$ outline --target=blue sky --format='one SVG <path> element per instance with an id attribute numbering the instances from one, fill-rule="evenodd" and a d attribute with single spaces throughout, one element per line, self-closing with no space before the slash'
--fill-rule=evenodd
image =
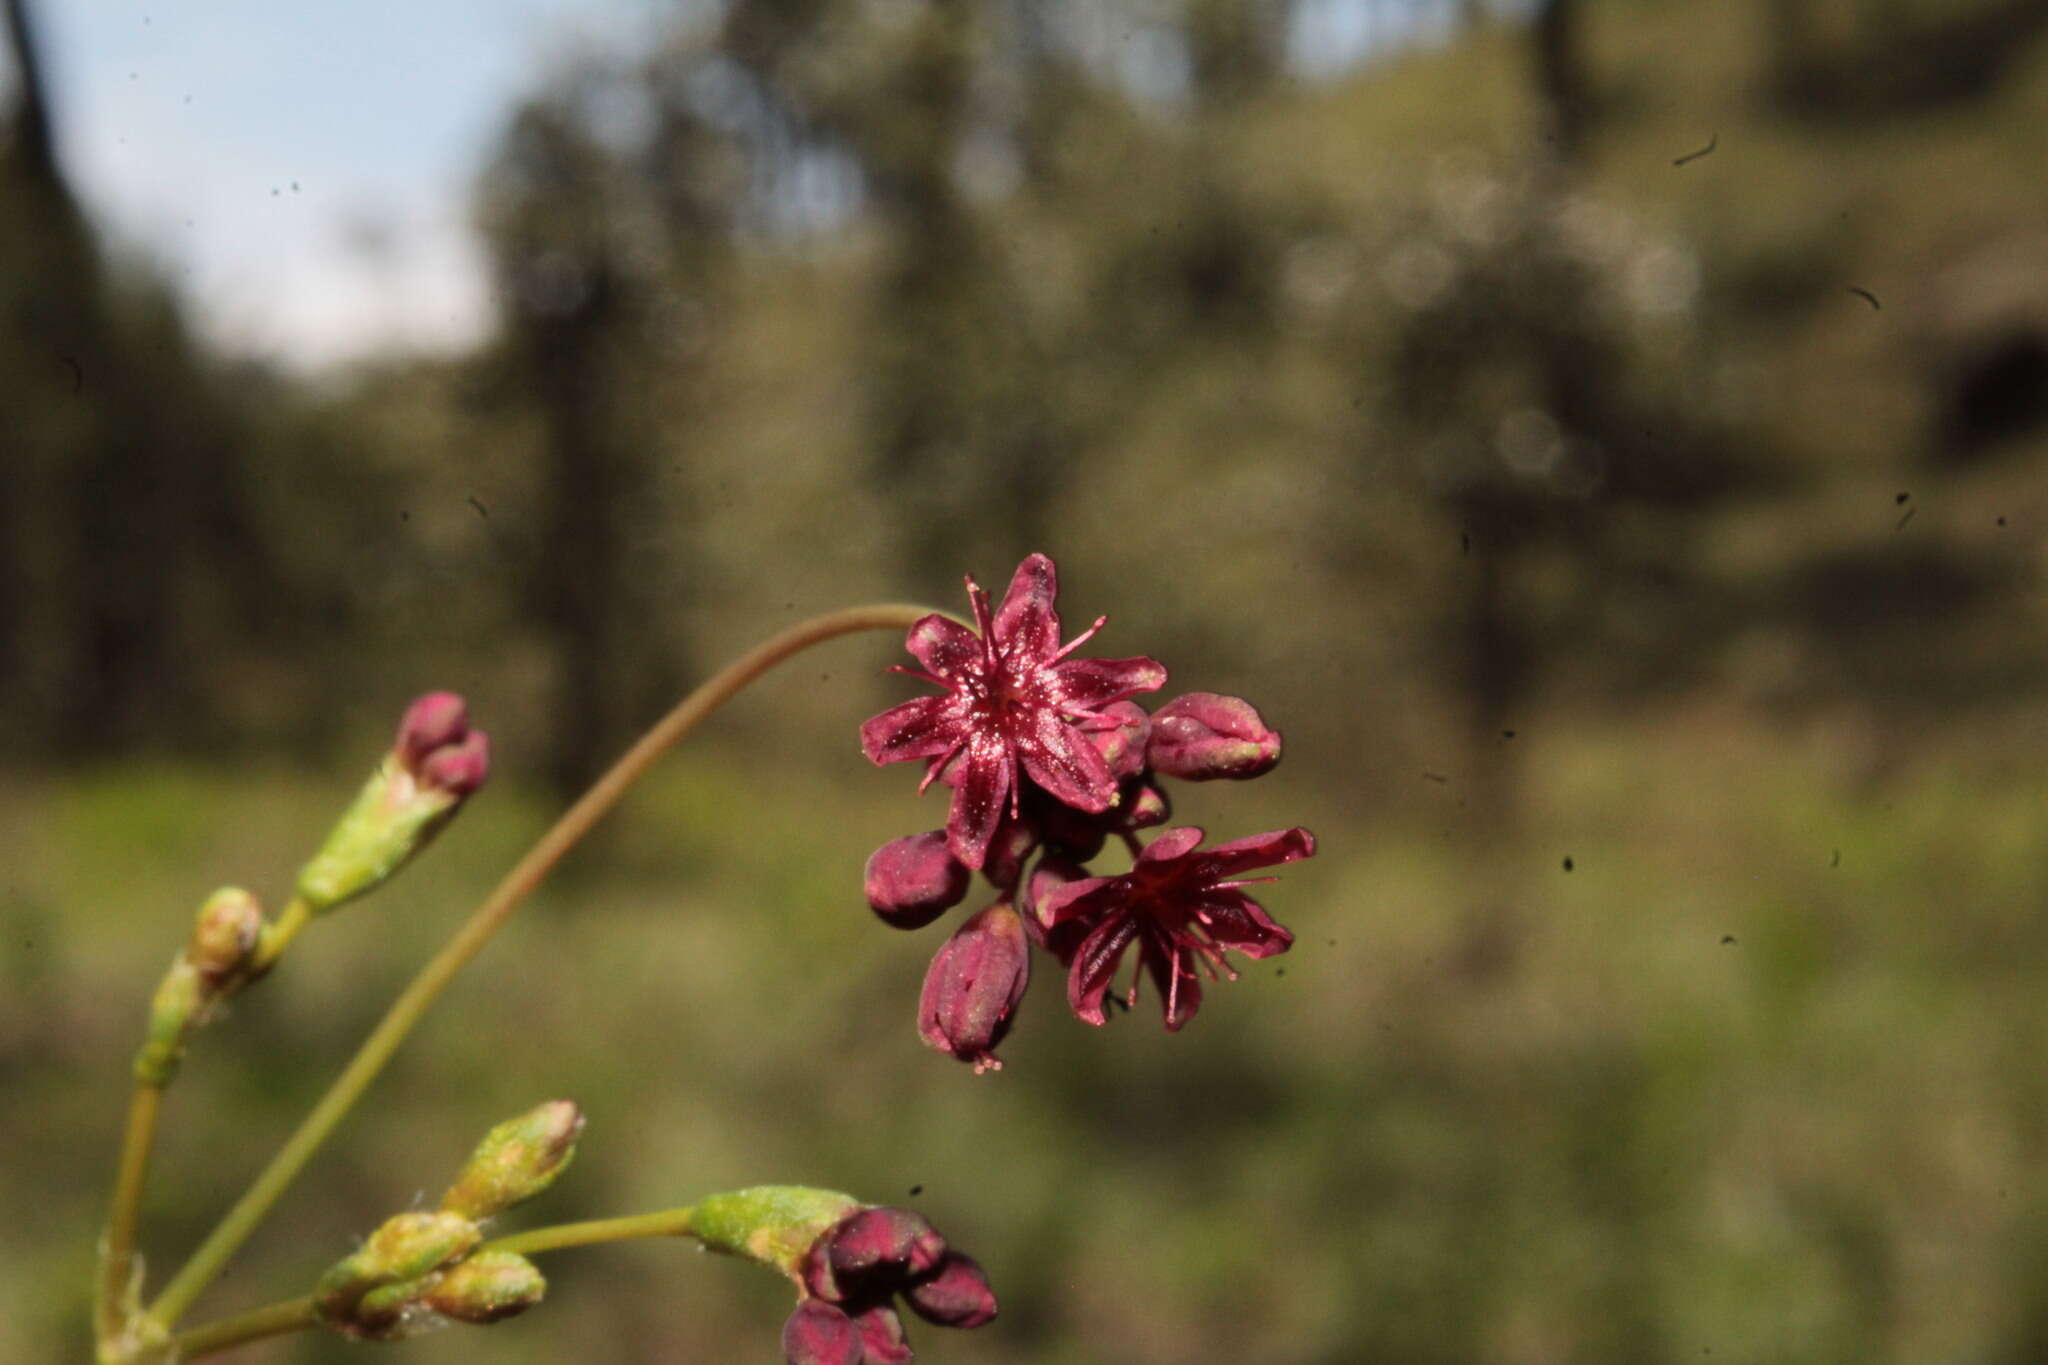
<path id="1" fill-rule="evenodd" d="M 362 0 L 320 4 L 249 0 L 45 0 L 38 10 L 65 160 L 86 199 L 120 244 L 149 253 L 179 279 L 205 332 L 236 350 L 306 369 L 396 342 L 443 348 L 472 340 L 489 319 L 482 272 L 468 224 L 468 189 L 512 103 L 578 48 L 621 45 L 648 31 L 656 0 Z"/>
<path id="2" fill-rule="evenodd" d="M 82 194 L 118 245 L 144 253 L 176 277 L 204 334 L 233 351 L 308 369 L 394 347 L 455 348 L 477 339 L 491 320 L 484 271 L 468 217 L 469 190 L 514 102 L 575 53 L 645 44 L 661 20 L 710 0 L 58 0 L 40 0 L 40 18 L 64 158 Z M 1372 0 L 1300 0 L 1293 57 L 1305 75 L 1336 75 L 1388 36 L 1379 30 L 1433 5 Z"/>

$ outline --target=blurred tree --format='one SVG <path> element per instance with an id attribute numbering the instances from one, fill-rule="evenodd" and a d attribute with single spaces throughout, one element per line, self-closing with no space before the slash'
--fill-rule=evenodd
<path id="1" fill-rule="evenodd" d="M 551 660 L 553 700 L 545 771 L 564 798 L 577 794 L 628 744 L 660 697 L 672 692 L 677 668 L 664 622 L 675 614 L 663 591 L 670 576 L 636 550 L 633 531 L 656 501 L 650 385 L 681 377 L 654 370 L 674 350 L 657 345 L 665 270 L 698 265 L 689 246 L 711 227 L 686 210 L 669 218 L 663 238 L 643 199 L 646 180 L 601 141 L 589 124 L 583 99 L 613 77 L 572 82 L 516 112 L 482 190 L 482 215 L 504 310 L 501 377 L 517 406 L 529 407 L 540 427 L 537 533 L 524 593 Z M 670 133 L 658 144 L 668 172 L 688 180 L 688 144 Z M 659 543 L 672 547 L 684 538 L 663 535 Z M 684 404 L 679 385 L 665 398 Z"/>
<path id="2" fill-rule="evenodd" d="M 1187 0 L 1183 22 L 1197 107 L 1211 111 L 1224 110 L 1239 101 L 1266 93 L 1284 70 L 1286 41 L 1294 5 L 1283 0 Z"/>
<path id="3" fill-rule="evenodd" d="M 1814 0 L 1773 0 L 1766 14 L 1776 92 L 1784 108 L 1805 116 L 1841 120 L 1876 118 L 1979 99 L 2024 67 L 2035 40 L 2048 31 L 2048 6 L 2037 0 L 1838 0 L 1825 15 L 1814 13 Z"/>
<path id="4" fill-rule="evenodd" d="M 1002 243 L 988 231 L 962 185 L 962 160 L 1016 150 L 1013 133 L 989 124 L 985 86 L 993 66 L 1023 53 L 1024 68 L 1043 73 L 1051 39 L 1037 12 L 926 0 L 880 22 L 820 0 L 739 0 L 728 10 L 725 47 L 750 70 L 768 101 L 771 118 L 797 131 L 790 144 L 799 155 L 824 143 L 851 156 L 862 178 L 864 211 L 879 230 L 882 250 L 868 298 L 874 349 L 868 364 L 864 420 L 878 485 L 904 530 L 899 538 L 910 578 L 928 592 L 948 591 L 966 564 L 1010 562 L 1046 542 L 1049 490 L 1058 487 L 1066 451 L 1045 393 L 1045 351 Z M 1040 166 L 1029 151 L 1018 153 L 1027 169 Z"/>
<path id="5" fill-rule="evenodd" d="M 0 247 L 10 261 L 3 322 L 21 356 L 18 424 L 10 457 L 8 517 L 46 513 L 41 525 L 10 524 L 0 567 L 0 686 L 18 689 L 11 710 L 60 751 L 75 754 L 217 737 L 213 680 L 234 665 L 235 645 L 290 617 L 270 579 L 271 561 L 247 506 L 247 474 L 231 403 L 208 373 L 167 288 L 143 272 L 112 273 L 62 171 L 29 0 L 6 0 L 7 43 L 15 70 L 15 102 L 0 176 L 10 208 Z"/>

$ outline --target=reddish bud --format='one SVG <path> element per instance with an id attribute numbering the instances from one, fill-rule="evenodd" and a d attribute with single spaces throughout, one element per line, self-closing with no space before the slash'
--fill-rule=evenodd
<path id="1" fill-rule="evenodd" d="M 922 1275 L 936 1267 L 948 1252 L 944 1239 L 920 1213 L 887 1206 L 866 1208 L 850 1215 L 833 1228 L 825 1240 L 826 1255 L 837 1280 L 844 1284 L 881 1271 L 910 1276 Z"/>
<path id="2" fill-rule="evenodd" d="M 469 730 L 459 742 L 436 749 L 422 760 L 418 767 L 418 778 L 423 787 L 445 792 L 459 799 L 470 795 L 484 784 L 489 772 L 489 743 L 486 731 Z"/>
<path id="3" fill-rule="evenodd" d="M 1054 892 L 1071 883 L 1088 878 L 1091 874 L 1077 861 L 1050 853 L 1038 861 L 1025 885 L 1021 905 L 1028 924 L 1035 932 L 1053 923 L 1045 908 L 1046 899 Z"/>
<path id="4" fill-rule="evenodd" d="M 1155 827 L 1165 823 L 1172 815 L 1171 803 L 1163 788 L 1151 783 L 1129 784 L 1124 790 L 1123 819 L 1124 828 L 1132 831 Z"/>
<path id="5" fill-rule="evenodd" d="M 1281 734 L 1267 726 L 1252 705 L 1239 698 L 1195 691 L 1174 699 L 1152 715 L 1152 731 L 1146 754 L 1148 765 L 1162 774 L 1187 780 L 1244 779 L 1262 775 L 1278 762 L 1281 751 Z"/>
<path id="6" fill-rule="evenodd" d="M 1115 724 L 1090 731 L 1087 737 L 1106 762 L 1113 777 L 1120 780 L 1134 776 L 1144 768 L 1152 720 L 1142 707 L 1126 699 L 1104 707 L 1100 715 Z"/>
<path id="7" fill-rule="evenodd" d="M 863 1348 L 862 1365 L 907 1365 L 914 1358 L 899 1316 L 894 1309 L 886 1304 L 877 1304 L 856 1314 L 854 1320 Z"/>
<path id="8" fill-rule="evenodd" d="M 985 1274 L 973 1259 L 957 1252 L 946 1257 L 935 1274 L 905 1290 L 904 1297 L 914 1311 L 927 1320 L 940 1325 L 966 1329 L 982 1326 L 997 1316 L 997 1302 Z"/>
<path id="9" fill-rule="evenodd" d="M 458 742 L 468 733 L 466 701 L 457 693 L 442 691 L 425 694 L 411 703 L 402 719 L 394 746 L 402 767 L 415 772 L 423 760 L 433 752 Z"/>
<path id="10" fill-rule="evenodd" d="M 861 1332 L 847 1314 L 835 1306 L 815 1298 L 805 1298 L 797 1307 L 785 1324 L 782 1341 L 787 1365 L 862 1365 L 864 1353 Z"/>
<path id="11" fill-rule="evenodd" d="M 969 919 L 937 952 L 926 977 L 919 1007 L 919 1030 L 927 1045 L 972 1064 L 977 1072 L 1001 1068 L 992 1050 L 1007 1033 L 1028 981 L 1028 942 L 1021 917 L 1010 903 L 998 901 Z"/>
<path id="12" fill-rule="evenodd" d="M 970 881 L 971 871 L 948 851 L 944 830 L 896 838 L 877 849 L 867 862 L 864 887 L 870 907 L 885 922 L 900 929 L 919 929 L 964 899 Z"/>

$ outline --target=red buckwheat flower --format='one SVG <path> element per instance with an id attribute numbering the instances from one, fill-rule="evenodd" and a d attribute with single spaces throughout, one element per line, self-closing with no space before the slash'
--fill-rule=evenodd
<path id="1" fill-rule="evenodd" d="M 1055 565 L 1044 554 L 1032 554 L 1019 566 L 999 607 L 991 613 L 989 597 L 970 576 L 966 581 L 977 629 L 969 629 L 936 613 L 919 620 L 908 633 L 905 646 L 923 668 L 897 668 L 943 689 L 943 695 L 914 698 L 867 721 L 862 728 L 862 749 L 875 764 L 929 759 L 923 787 L 952 767 L 953 796 L 946 827 L 948 848 L 967 867 L 981 869 L 1001 816 L 1016 813 L 1025 777 L 1065 805 L 1095 814 L 1108 810 L 1117 798 L 1118 780 L 1089 734 L 1127 723 L 1108 708 L 1134 694 L 1159 689 L 1167 681 L 1164 667 L 1148 657 L 1115 660 L 1068 657 L 1106 621 L 1105 617 L 1062 647 Z"/>
<path id="2" fill-rule="evenodd" d="M 1085 878 L 1045 888 L 1032 905 L 1048 940 L 1069 964 L 1068 1001 L 1078 1018 L 1094 1025 L 1105 1024 L 1104 999 L 1127 949 L 1137 944 L 1141 970 L 1150 972 L 1160 996 L 1166 1029 L 1176 1032 L 1196 1013 L 1202 999 L 1197 963 L 1214 979 L 1237 976 L 1224 957 L 1227 948 L 1259 960 L 1288 950 L 1294 938 L 1239 888 L 1273 878 L 1240 878 L 1241 873 L 1312 857 L 1315 839 L 1301 827 L 1243 838 L 1199 852 L 1203 831 L 1193 826 L 1169 829 L 1140 852 L 1130 872 L 1122 876 Z M 1125 1002 L 1135 1005 L 1138 983 L 1135 971 Z"/>

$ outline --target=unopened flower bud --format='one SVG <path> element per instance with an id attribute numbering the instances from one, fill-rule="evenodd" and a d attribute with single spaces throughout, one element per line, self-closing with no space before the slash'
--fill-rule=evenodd
<path id="1" fill-rule="evenodd" d="M 252 895 L 241 888 L 229 887 L 215 892 L 200 908 L 184 956 L 198 975 L 202 992 L 210 998 L 218 998 L 238 987 L 249 968 L 261 936 L 263 918 L 260 905 Z"/>
<path id="2" fill-rule="evenodd" d="M 427 1308 L 463 1323 L 484 1325 L 517 1315 L 543 1301 L 547 1284 L 537 1268 L 527 1259 L 512 1252 L 484 1250 L 466 1258 L 443 1275 L 420 1300 Z"/>
<path id="3" fill-rule="evenodd" d="M 1012 905 L 1000 900 L 973 916 L 940 948 L 927 973 L 919 1005 L 919 1030 L 927 1045 L 972 1064 L 977 1072 L 1001 1068 L 992 1050 L 1007 1033 L 1028 981 L 1029 948 L 1021 917 Z"/>
<path id="4" fill-rule="evenodd" d="M 877 1303 L 854 1314 L 854 1323 L 861 1336 L 863 1365 L 908 1365 L 914 1358 L 899 1316 L 888 1303 Z"/>
<path id="5" fill-rule="evenodd" d="M 1087 732 L 1087 737 L 1105 760 L 1113 777 L 1119 780 L 1134 776 L 1144 768 L 1152 719 L 1140 705 L 1124 699 L 1101 709 L 1101 715 L 1114 721 L 1114 726 Z"/>
<path id="6" fill-rule="evenodd" d="M 584 1117 L 574 1101 L 561 1100 L 545 1103 L 522 1115 L 496 1125 L 484 1137 L 441 1200 L 441 1209 L 478 1222 L 487 1219 L 545 1190 L 572 1160 L 576 1143 L 584 1125 Z"/>
<path id="7" fill-rule="evenodd" d="M 488 735 L 480 730 L 471 730 L 461 741 L 436 750 L 422 761 L 417 770 L 422 787 L 443 792 L 458 798 L 466 797 L 481 788 L 488 776 L 490 755 Z"/>
<path id="8" fill-rule="evenodd" d="M 1172 813 L 1171 802 L 1164 789 L 1150 781 L 1126 785 L 1124 793 L 1122 828 L 1132 831 L 1155 827 L 1170 819 Z"/>
<path id="9" fill-rule="evenodd" d="M 483 731 L 469 729 L 463 700 L 451 693 L 430 693 L 409 708 L 394 745 L 314 857 L 300 872 L 296 892 L 313 912 L 329 910 L 380 885 L 432 839 L 489 774 L 489 743 Z"/>
<path id="10" fill-rule="evenodd" d="M 886 924 L 903 929 L 921 928 L 964 899 L 972 873 L 948 851 L 945 832 L 937 831 L 898 838 L 879 847 L 866 864 L 865 889 L 869 905 Z"/>
<path id="11" fill-rule="evenodd" d="M 940 1325 L 965 1329 L 981 1326 L 994 1319 L 998 1310 L 997 1301 L 985 1275 L 974 1259 L 955 1251 L 946 1257 L 935 1273 L 904 1290 L 904 1297 L 914 1311 L 927 1320 Z"/>
<path id="12" fill-rule="evenodd" d="M 1069 884 L 1090 878 L 1091 873 L 1077 861 L 1049 854 L 1039 860 L 1026 884 L 1020 906 L 1027 930 L 1034 944 L 1053 953 L 1064 964 L 1071 960 L 1073 953 L 1087 936 L 1091 926 L 1075 920 L 1055 921 L 1047 907 L 1054 893 Z"/>
<path id="13" fill-rule="evenodd" d="M 416 1295 L 410 1284 L 444 1265 L 468 1255 L 481 1241 L 481 1233 L 472 1221 L 455 1213 L 443 1212 L 407 1212 L 388 1219 L 354 1253 L 334 1265 L 320 1278 L 314 1293 L 315 1313 L 323 1323 L 346 1336 L 384 1338 L 400 1329 L 404 1309 Z"/>
<path id="14" fill-rule="evenodd" d="M 819 1299 L 807 1297 L 800 1302 L 785 1324 L 782 1343 L 788 1365 L 863 1365 L 864 1355 L 862 1336 L 854 1321 L 838 1307 Z"/>
<path id="15" fill-rule="evenodd" d="M 415 772 L 424 759 L 435 751 L 460 742 L 469 732 L 465 698 L 453 692 L 441 691 L 422 695 L 410 705 L 402 718 L 393 747 L 402 767 Z"/>
<path id="16" fill-rule="evenodd" d="M 1281 751 L 1281 734 L 1266 725 L 1251 704 L 1237 697 L 1197 692 L 1175 698 L 1153 714 L 1151 735 L 1146 752 L 1147 765 L 1164 775 L 1193 781 L 1252 778 L 1265 773 L 1278 762 Z"/>
<path id="17" fill-rule="evenodd" d="M 937 1266 L 948 1250 L 943 1238 L 924 1216 L 908 1209 L 881 1206 L 862 1209 L 840 1221 L 824 1240 L 824 1251 L 837 1280 L 843 1285 L 884 1268 L 897 1275 L 921 1275 Z"/>

